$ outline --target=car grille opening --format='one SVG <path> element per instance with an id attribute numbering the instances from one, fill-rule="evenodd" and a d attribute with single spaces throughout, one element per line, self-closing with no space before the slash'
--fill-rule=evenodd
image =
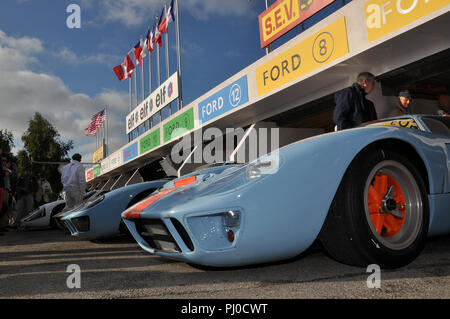
<path id="1" fill-rule="evenodd" d="M 191 251 L 193 251 L 194 250 L 194 246 L 187 232 L 180 222 L 176 219 L 175 218 L 171 218 L 170 220 L 179 234 L 187 248 Z"/>
<path id="2" fill-rule="evenodd" d="M 165 252 L 181 252 L 181 250 L 170 233 L 165 225 L 161 220 L 157 219 L 148 219 L 144 220 L 135 220 L 136 229 L 139 234 L 147 243 L 151 248 Z"/>
<path id="3" fill-rule="evenodd" d="M 90 228 L 90 221 L 88 216 L 80 216 L 82 217 L 78 217 L 74 218 L 71 220 L 73 224 L 78 231 L 79 232 L 88 232 Z"/>

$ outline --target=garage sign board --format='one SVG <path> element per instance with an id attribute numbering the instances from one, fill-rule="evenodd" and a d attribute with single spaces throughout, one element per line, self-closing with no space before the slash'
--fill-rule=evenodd
<path id="1" fill-rule="evenodd" d="M 261 47 L 262 49 L 298 25 L 336 0 L 279 0 L 272 4 L 269 8 L 259 15 L 259 23 Z"/>
<path id="2" fill-rule="evenodd" d="M 369 0 L 364 5 L 367 32 L 369 42 L 373 41 L 423 17 L 442 8 L 450 3 L 449 0 Z"/>
<path id="3" fill-rule="evenodd" d="M 230 84 L 216 93 L 210 96 L 198 104 L 199 121 L 201 125 L 219 116 L 239 107 L 248 102 L 248 93 L 247 76 L 244 76 Z"/>
<path id="4" fill-rule="evenodd" d="M 290 48 L 286 50 L 266 63 L 260 66 L 256 70 L 256 80 L 258 97 L 263 95 L 284 85 L 337 59 L 349 53 L 345 17 L 342 17 L 316 33 Z"/>
<path id="5" fill-rule="evenodd" d="M 192 130 L 194 127 L 194 121 L 193 108 L 191 108 L 180 115 L 179 115 L 165 124 L 163 126 L 163 135 L 164 143 L 169 141 L 183 134 L 188 131 Z"/>

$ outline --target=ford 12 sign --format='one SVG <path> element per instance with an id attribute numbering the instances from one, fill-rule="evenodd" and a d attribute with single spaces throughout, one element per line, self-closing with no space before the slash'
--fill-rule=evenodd
<path id="1" fill-rule="evenodd" d="M 243 77 L 232 83 L 218 92 L 199 103 L 198 108 L 199 118 L 200 124 L 207 122 L 215 118 L 220 115 L 224 114 L 248 102 L 248 94 L 247 77 L 243 75 Z"/>

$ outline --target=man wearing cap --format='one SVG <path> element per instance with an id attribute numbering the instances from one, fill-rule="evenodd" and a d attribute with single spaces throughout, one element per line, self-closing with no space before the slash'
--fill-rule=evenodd
<path id="1" fill-rule="evenodd" d="M 85 170 L 81 163 L 81 155 L 77 153 L 72 156 L 72 161 L 68 165 L 64 166 L 62 170 L 61 181 L 63 185 L 63 188 L 66 193 L 66 204 L 65 211 L 69 210 L 77 206 L 82 203 L 86 187 L 86 183 Z"/>
<path id="2" fill-rule="evenodd" d="M 407 90 L 401 90 L 398 95 L 398 100 L 396 107 L 389 113 L 388 117 L 402 116 L 403 115 L 411 114 L 410 105 L 412 100 L 410 92 Z"/>

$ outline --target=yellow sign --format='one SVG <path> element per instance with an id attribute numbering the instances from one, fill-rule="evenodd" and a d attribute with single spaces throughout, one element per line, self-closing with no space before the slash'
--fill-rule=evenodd
<path id="1" fill-rule="evenodd" d="M 261 66 L 256 69 L 257 85 L 258 96 L 265 94 L 318 68 L 341 57 L 349 52 L 348 46 L 346 26 L 344 16 L 307 39 L 287 50 L 270 61 Z"/>
<path id="2" fill-rule="evenodd" d="M 274 3 L 265 11 L 259 16 L 260 35 L 261 45 L 262 49 L 292 29 L 329 5 L 336 0 L 279 0 Z"/>
<path id="3" fill-rule="evenodd" d="M 102 145 L 100 148 L 96 150 L 93 154 L 93 163 L 96 163 L 100 161 L 104 158 L 104 149 Z"/>
<path id="4" fill-rule="evenodd" d="M 420 130 L 418 125 L 415 121 L 414 119 L 408 119 L 406 120 L 396 120 L 380 123 L 381 125 L 386 126 L 402 127 L 407 128 Z"/>
<path id="5" fill-rule="evenodd" d="M 449 4 L 449 0 L 370 0 L 365 3 L 365 10 L 366 26 L 368 33 L 368 39 L 370 42 L 375 40 L 425 16 Z"/>

